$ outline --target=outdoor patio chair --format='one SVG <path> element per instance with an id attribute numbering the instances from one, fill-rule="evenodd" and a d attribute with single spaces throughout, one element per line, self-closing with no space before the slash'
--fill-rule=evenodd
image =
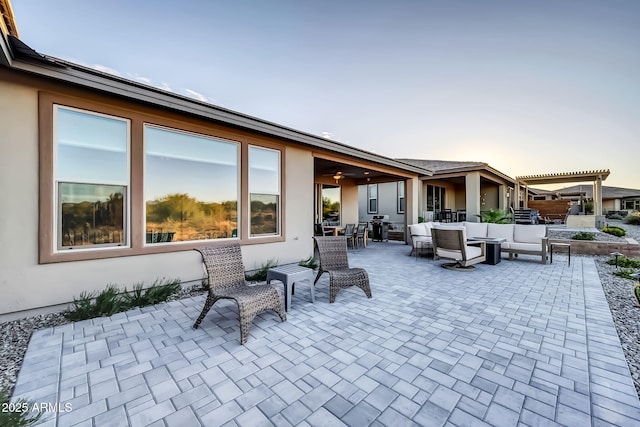
<path id="1" fill-rule="evenodd" d="M 320 223 L 316 223 L 314 226 L 314 235 L 317 236 L 329 236 L 333 235 L 333 231 L 329 230 L 324 230 L 324 226 Z"/>
<path id="2" fill-rule="evenodd" d="M 364 248 L 365 246 L 366 248 L 366 231 L 368 224 L 366 223 L 359 223 L 357 226 L 355 234 L 355 247 L 358 248 L 360 244 L 361 241 Z"/>
<path id="3" fill-rule="evenodd" d="M 330 237 L 314 237 L 318 253 L 319 263 L 318 275 L 314 281 L 314 286 L 322 274 L 328 272 L 330 277 L 329 288 L 329 302 L 334 303 L 338 291 L 352 286 L 356 286 L 363 290 L 368 298 L 372 297 L 367 270 L 360 268 L 350 268 L 348 263 L 347 252 L 347 240 L 345 236 Z"/>
<path id="4" fill-rule="evenodd" d="M 450 227 L 434 227 L 431 231 L 434 250 L 434 259 L 446 258 L 455 260 L 455 263 L 445 263 L 441 265 L 444 268 L 463 271 L 473 269 L 473 265 L 482 262 L 486 260 L 486 243 L 482 241 L 473 242 L 472 246 L 467 241 L 465 227 Z"/>
<path id="5" fill-rule="evenodd" d="M 267 310 L 271 310 L 278 314 L 282 321 L 286 321 L 286 315 L 283 300 L 276 286 L 264 284 L 249 285 L 246 281 L 240 245 L 236 243 L 222 246 L 212 246 L 196 249 L 202 256 L 208 277 L 209 288 L 207 298 L 203 309 L 192 328 L 197 329 L 212 306 L 220 299 L 230 299 L 235 301 L 238 307 L 240 326 L 240 344 L 245 344 L 248 338 L 249 327 L 258 313 Z"/>
<path id="6" fill-rule="evenodd" d="M 355 232 L 355 224 L 346 224 L 344 232 L 340 234 L 345 236 L 347 240 L 347 245 L 351 244 L 351 248 L 355 248 L 355 237 L 356 239 Z"/>

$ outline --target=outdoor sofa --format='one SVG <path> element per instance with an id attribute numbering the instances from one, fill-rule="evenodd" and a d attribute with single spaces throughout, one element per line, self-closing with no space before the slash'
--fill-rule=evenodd
<path id="1" fill-rule="evenodd" d="M 431 230 L 436 223 L 440 226 L 448 226 L 463 225 L 466 229 L 466 235 L 470 238 L 476 237 L 487 238 L 503 238 L 506 240 L 501 245 L 501 252 L 509 254 L 510 261 L 518 254 L 522 254 L 537 255 L 541 257 L 541 262 L 545 265 L 547 258 L 548 246 L 547 229 L 545 225 L 541 224 L 504 224 L 484 223 L 466 222 L 445 224 L 430 222 L 421 223 L 409 225 L 409 233 L 411 236 L 412 254 L 419 246 L 423 248 L 432 244 Z M 419 241 L 425 242 L 420 244 Z"/>

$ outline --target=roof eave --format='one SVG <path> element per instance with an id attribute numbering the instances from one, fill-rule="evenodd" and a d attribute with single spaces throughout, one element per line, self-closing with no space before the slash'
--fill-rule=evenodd
<path id="1" fill-rule="evenodd" d="M 225 109 L 180 95 L 93 70 L 83 70 L 81 66 L 53 58 L 47 58 L 51 63 L 15 60 L 10 64 L 13 69 L 71 84 L 104 92 L 137 101 L 155 105 L 261 133 L 278 137 L 315 148 L 327 150 L 410 172 L 422 176 L 432 176 L 432 171 L 353 147 L 339 142 L 330 140 L 230 110 Z"/>

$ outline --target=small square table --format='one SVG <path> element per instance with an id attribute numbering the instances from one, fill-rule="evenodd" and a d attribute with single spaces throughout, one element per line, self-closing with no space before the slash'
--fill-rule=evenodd
<path id="1" fill-rule="evenodd" d="M 549 242 L 550 252 L 550 262 L 552 265 L 553 261 L 553 253 L 555 248 L 557 253 L 557 248 L 567 248 L 568 256 L 568 264 L 570 267 L 571 257 L 571 247 L 570 243 L 551 242 L 550 244 Z"/>
<path id="2" fill-rule="evenodd" d="M 291 264 L 270 268 L 267 273 L 267 283 L 269 283 L 273 280 L 277 280 L 283 283 L 284 287 L 285 310 L 288 311 L 290 309 L 293 292 L 294 284 L 304 281 L 308 281 L 310 286 L 312 304 L 315 300 L 313 278 L 313 270 L 309 268 L 300 266 L 296 264 Z"/>
<path id="3" fill-rule="evenodd" d="M 471 243 L 474 241 L 484 241 L 486 244 L 486 259 L 483 263 L 491 265 L 495 265 L 501 262 L 501 244 L 507 240 L 504 238 L 491 238 L 477 237 L 473 237 L 467 240 Z"/>

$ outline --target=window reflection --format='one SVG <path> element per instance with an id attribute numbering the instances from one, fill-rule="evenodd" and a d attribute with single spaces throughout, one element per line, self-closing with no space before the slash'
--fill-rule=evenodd
<path id="1" fill-rule="evenodd" d="M 250 204 L 250 236 L 275 235 L 279 233 L 279 217 L 280 207 L 279 203 L 280 185 L 280 151 L 253 146 L 249 148 L 249 182 Z"/>
<path id="2" fill-rule="evenodd" d="M 124 245 L 127 241 L 126 231 L 129 172 L 128 150 L 129 142 L 129 121 L 115 117 L 73 109 L 56 105 L 54 109 L 55 126 L 54 131 L 54 177 L 57 187 L 57 221 L 56 240 L 58 249 L 100 245 Z"/>
<path id="3" fill-rule="evenodd" d="M 341 206 L 341 188 L 338 186 L 323 185 L 322 190 L 323 221 L 323 223 L 331 225 L 339 225 L 341 220 L 340 218 Z"/>
<path id="4" fill-rule="evenodd" d="M 124 220 L 125 216 L 125 202 L 126 186 L 72 183 L 59 183 L 58 190 L 60 203 L 59 210 L 62 231 L 59 244 L 60 247 L 70 247 L 90 245 L 112 244 L 123 244 L 125 240 Z"/>
<path id="5" fill-rule="evenodd" d="M 238 197 L 239 188 L 238 155 L 239 148 L 237 144 L 212 138 L 148 125 L 145 129 L 145 164 L 146 244 L 161 243 L 237 237 Z"/>

